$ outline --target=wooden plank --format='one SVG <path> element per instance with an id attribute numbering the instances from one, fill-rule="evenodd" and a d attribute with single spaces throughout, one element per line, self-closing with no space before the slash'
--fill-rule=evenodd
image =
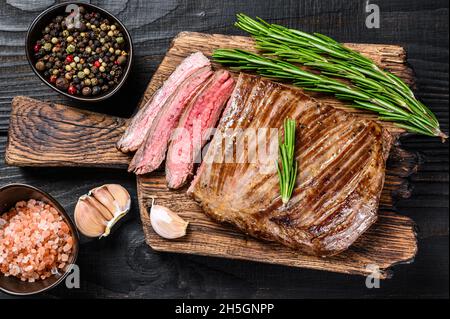
<path id="1" fill-rule="evenodd" d="M 138 175 L 138 195 L 142 222 L 147 243 L 154 249 L 163 251 L 196 254 L 257 261 L 355 274 L 367 274 L 366 266 L 371 263 L 379 265 L 383 277 L 389 276 L 387 268 L 397 263 L 411 261 L 417 250 L 416 237 L 412 221 L 408 218 L 394 215 L 388 217 L 382 216 L 378 224 L 366 234 L 370 239 L 363 237 L 347 252 L 326 260 L 319 258 L 300 254 L 278 244 L 270 244 L 247 237 L 233 229 L 218 225 L 203 214 L 197 204 L 185 195 L 185 191 L 171 192 L 166 189 L 164 179 L 157 180 L 155 174 L 150 177 Z M 238 48 L 254 51 L 254 41 L 248 37 L 220 35 L 216 34 L 211 35 L 191 32 L 182 32 L 172 42 L 171 46 L 145 91 L 140 107 L 144 105 L 184 58 L 193 52 L 200 51 L 209 57 L 216 48 Z M 157 197 L 160 204 L 172 207 L 190 221 L 192 231 L 187 238 L 176 241 L 164 240 L 154 233 L 150 226 L 148 215 L 149 195 Z M 393 45 L 345 44 L 374 60 L 379 66 L 390 70 L 410 84 L 414 84 L 411 70 L 405 65 L 405 51 L 401 47 Z M 314 94 L 320 101 L 348 111 L 357 113 L 362 117 L 377 119 L 373 114 L 349 108 L 345 104 L 327 96 Z M 391 193 L 395 192 L 406 197 L 410 194 L 403 181 L 387 183 L 388 196 L 382 196 L 382 200 L 392 205 Z M 403 132 L 389 123 L 381 123 L 395 135 Z M 370 233 L 378 230 L 379 237 Z M 221 68 L 218 64 L 214 68 Z M 410 166 L 404 170 L 411 170 Z"/>
<path id="2" fill-rule="evenodd" d="M 60 104 L 48 103 L 25 97 L 19 96 L 13 99 L 8 143 L 5 155 L 6 164 L 18 166 L 70 166 L 126 168 L 131 156 L 120 152 L 116 149 L 114 144 L 124 132 L 126 123 L 125 119 L 68 107 Z"/>

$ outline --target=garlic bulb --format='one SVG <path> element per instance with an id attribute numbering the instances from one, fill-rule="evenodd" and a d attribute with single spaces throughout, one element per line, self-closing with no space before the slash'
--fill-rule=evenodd
<path id="1" fill-rule="evenodd" d="M 93 189 L 87 194 L 81 196 L 78 201 L 76 206 L 74 215 L 75 223 L 79 231 L 84 235 L 88 237 L 104 237 L 108 236 L 113 226 L 129 211 L 131 204 L 130 196 L 126 189 L 117 184 L 107 184 Z"/>
<path id="2" fill-rule="evenodd" d="M 169 239 L 174 239 L 179 238 L 185 236 L 188 223 L 171 210 L 163 206 L 152 204 L 150 214 L 150 219 L 152 227 L 157 234 L 164 238 Z"/>

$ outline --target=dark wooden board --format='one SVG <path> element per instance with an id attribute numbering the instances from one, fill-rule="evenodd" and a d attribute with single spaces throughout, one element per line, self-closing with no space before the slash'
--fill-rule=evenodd
<path id="1" fill-rule="evenodd" d="M 10 119 L 8 144 L 5 154 L 6 164 L 18 166 L 54 166 L 58 167 L 71 166 L 96 167 L 126 168 L 131 156 L 119 152 L 114 145 L 114 141 L 118 140 L 125 130 L 126 120 L 121 118 L 72 108 L 60 104 L 48 103 L 37 100 L 19 96 L 14 98 L 12 102 L 12 110 Z"/>
<path id="2" fill-rule="evenodd" d="M 372 272 L 367 266 L 373 263 L 381 269 L 383 278 L 388 276 L 387 268 L 395 264 L 409 262 L 414 258 L 417 250 L 416 236 L 413 222 L 409 219 L 390 212 L 380 216 L 378 224 L 347 252 L 336 257 L 326 259 L 303 255 L 286 247 L 249 238 L 230 227 L 218 224 L 208 218 L 194 201 L 185 195 L 185 190 L 178 192 L 169 191 L 165 186 L 163 176 L 150 175 L 138 177 L 138 194 L 142 223 L 147 242 L 154 250 L 241 259 L 354 274 L 366 274 Z M 58 104 L 49 105 L 44 102 L 37 102 L 24 97 L 17 97 L 13 101 L 9 133 L 9 140 L 5 156 L 7 164 L 22 166 L 74 166 L 121 167 L 128 163 L 129 157 L 118 152 L 114 144 L 123 131 L 125 120 L 85 111 L 81 112 Z M 141 106 L 151 97 L 153 93 L 170 74 L 183 58 L 195 51 L 200 51 L 209 56 L 216 47 L 236 47 L 253 50 L 253 40 L 243 37 L 183 32 L 176 37 L 162 62 L 149 84 L 141 102 Z M 174 210 L 180 213 L 191 224 L 189 235 L 181 240 L 176 241 L 164 240 L 152 231 L 148 215 L 148 209 L 153 197 L 157 199 L 160 204 L 171 207 L 176 203 Z M 351 47 L 374 59 L 380 66 L 391 70 L 411 84 L 413 80 L 411 71 L 405 64 L 405 53 L 402 47 L 391 45 L 346 44 Z M 382 206 L 392 201 L 392 193 L 401 192 L 398 171 L 395 179 L 387 179 L 386 188 L 382 200 Z M 397 152 L 398 167 L 410 174 L 411 162 L 408 153 Z M 356 112 L 342 103 L 326 96 L 315 95 L 321 102 Z M 382 123 L 395 134 L 403 132 L 388 123 Z M 373 114 L 358 111 L 358 116 L 373 118 Z"/>
<path id="3" fill-rule="evenodd" d="M 42 296 L 54 298 L 68 297 L 159 298 L 175 297 L 182 298 L 212 297 L 217 298 L 363 298 L 448 298 L 448 228 L 448 160 L 449 152 L 448 145 L 427 137 L 413 136 L 402 139 L 402 146 L 409 150 L 421 153 L 423 164 L 418 172 L 410 177 L 403 189 L 413 196 L 398 201 L 395 206 L 418 223 L 419 251 L 413 266 L 395 266 L 395 276 L 390 280 L 383 282 L 380 289 L 367 289 L 361 277 L 264 264 L 176 254 L 161 254 L 150 249 L 145 244 L 137 207 L 137 197 L 133 196 L 133 209 L 130 221 L 117 230 L 107 241 L 90 243 L 84 246 L 78 262 L 82 270 L 81 289 L 67 289 L 63 285 Z M 78 107 L 125 117 L 130 116 L 154 71 L 160 63 L 173 37 L 182 30 L 231 34 L 244 34 L 232 26 L 236 12 L 258 15 L 271 21 L 307 31 L 318 31 L 343 41 L 403 44 L 408 50 L 408 61 L 416 73 L 417 93 L 436 113 L 448 133 L 448 0 L 413 1 L 397 0 L 379 0 L 381 23 L 381 29 L 367 29 L 364 24 L 365 14 L 365 1 L 330 0 L 293 1 L 279 0 L 254 2 L 249 0 L 229 0 L 225 7 L 212 0 L 120 1 L 98 0 L 94 2 L 115 14 L 128 26 L 135 42 L 136 63 L 127 85 L 114 100 L 94 105 L 77 103 Z M 0 1 L 0 154 L 4 155 L 12 96 L 21 94 L 44 100 L 71 105 L 75 103 L 53 92 L 36 77 L 27 64 L 23 47 L 26 28 L 39 11 L 57 1 Z M 0 183 L 25 182 L 45 189 L 57 198 L 68 211 L 72 213 L 77 197 L 89 189 L 106 181 L 122 183 L 134 193 L 135 177 L 118 170 L 73 168 L 20 168 L 8 166 L 0 158 Z M 7 296 L 0 293 L 0 299 Z"/>
<path id="4" fill-rule="evenodd" d="M 153 176 L 138 176 L 138 195 L 142 222 L 147 243 L 156 250 L 170 252 L 178 252 L 256 261 L 354 274 L 366 274 L 371 271 L 366 265 L 377 264 L 382 272 L 382 277 L 388 276 L 387 269 L 392 265 L 411 261 L 417 252 L 416 237 L 413 222 L 409 219 L 396 215 L 380 216 L 379 222 L 370 232 L 363 235 L 359 242 L 346 252 L 336 257 L 326 259 L 303 255 L 281 245 L 264 242 L 247 237 L 230 227 L 219 225 L 204 215 L 199 206 L 185 194 L 185 190 L 175 193 L 167 189 L 163 178 L 158 179 Z M 145 91 L 140 107 L 149 99 L 185 57 L 194 52 L 200 51 L 209 57 L 216 48 L 238 48 L 254 51 L 254 41 L 248 37 L 184 32 L 174 38 L 168 51 Z M 187 237 L 176 241 L 165 240 L 157 235 L 151 228 L 148 212 L 153 196 L 160 204 L 171 207 L 191 223 L 191 231 Z M 353 44 L 345 44 L 350 47 L 373 59 L 380 66 L 390 70 L 410 84 L 414 82 L 411 70 L 405 64 L 405 52 L 402 47 L 393 45 Z M 357 114 L 362 117 L 376 119 L 373 114 L 353 109 L 341 102 L 327 96 L 314 94 L 319 101 Z M 401 192 L 400 185 L 388 178 L 386 185 L 389 195 L 383 199 L 389 201 L 393 192 Z M 400 153 L 406 157 L 396 156 L 399 163 L 405 164 L 404 171 L 410 169 L 408 153 Z M 395 135 L 403 132 L 389 123 L 381 123 Z M 220 69 L 220 64 L 214 66 Z"/>

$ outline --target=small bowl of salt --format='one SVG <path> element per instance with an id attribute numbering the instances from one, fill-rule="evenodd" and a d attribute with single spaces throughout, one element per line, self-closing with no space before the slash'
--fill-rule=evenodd
<path id="1" fill-rule="evenodd" d="M 78 254 L 79 242 L 78 233 L 71 219 L 62 206 L 51 196 L 38 188 L 24 184 L 10 184 L 0 188 L 0 290 L 9 294 L 23 296 L 44 292 L 60 284 L 71 272 L 76 276 L 77 267 L 75 263 Z"/>

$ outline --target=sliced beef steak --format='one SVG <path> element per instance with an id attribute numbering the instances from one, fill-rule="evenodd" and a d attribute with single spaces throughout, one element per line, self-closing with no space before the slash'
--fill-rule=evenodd
<path id="1" fill-rule="evenodd" d="M 204 160 L 188 191 L 201 205 L 207 214 L 219 221 L 233 224 L 246 233 L 259 238 L 278 242 L 310 254 L 322 256 L 334 255 L 346 249 L 376 221 L 379 200 L 384 181 L 386 160 L 392 141 L 391 135 L 376 122 L 359 118 L 351 114 L 317 102 L 299 90 L 256 77 L 241 74 Z M 287 205 L 283 205 L 279 193 L 279 183 L 276 171 L 262 172 L 259 162 L 249 163 L 220 163 L 224 153 L 236 147 L 236 139 L 230 139 L 230 129 L 267 128 L 282 128 L 285 117 L 294 118 L 297 122 L 296 139 L 296 157 L 299 163 L 299 171 L 293 195 Z M 228 139 L 229 143 L 222 141 L 224 135 Z"/>
<path id="2" fill-rule="evenodd" d="M 210 66 L 206 66 L 196 71 L 177 87 L 176 90 L 163 106 L 154 120 L 143 143 L 135 154 L 129 166 L 129 171 L 133 171 L 137 174 L 143 174 L 151 172 L 159 167 L 165 156 L 169 140 L 174 129 L 177 125 L 181 115 L 185 108 L 203 85 L 213 73 Z"/>
<path id="3" fill-rule="evenodd" d="M 198 160 L 202 149 L 209 137 L 219 118 L 225 104 L 230 96 L 234 86 L 234 81 L 230 74 L 225 70 L 216 71 L 215 74 L 203 88 L 198 95 L 186 109 L 179 122 L 167 152 L 166 163 L 166 176 L 168 187 L 176 189 L 184 185 L 188 177 L 192 175 L 194 168 L 194 161 Z"/>
<path id="4" fill-rule="evenodd" d="M 163 106 L 174 92 L 177 90 L 178 86 L 195 72 L 204 67 L 210 66 L 210 62 L 200 51 L 192 54 L 185 59 L 180 64 L 148 102 L 140 109 L 132 119 L 125 132 L 117 144 L 118 149 L 124 152 L 132 152 L 137 150 L 143 142 L 150 128 L 153 121 Z"/>

